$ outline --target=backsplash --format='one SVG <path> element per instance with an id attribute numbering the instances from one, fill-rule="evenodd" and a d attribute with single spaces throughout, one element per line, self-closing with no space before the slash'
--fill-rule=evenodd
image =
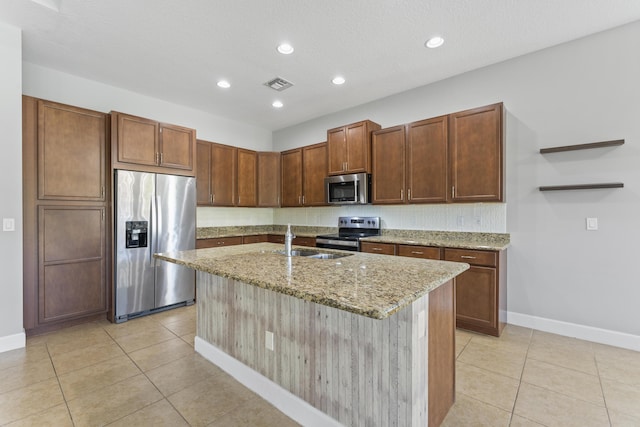
<path id="1" fill-rule="evenodd" d="M 506 203 L 471 203 L 470 204 L 408 205 L 395 205 L 391 206 L 373 205 L 291 208 L 197 208 L 197 227 L 213 227 L 243 225 L 283 225 L 289 223 L 293 225 L 336 227 L 338 216 L 379 216 L 382 221 L 382 229 L 432 230 L 506 233 Z"/>

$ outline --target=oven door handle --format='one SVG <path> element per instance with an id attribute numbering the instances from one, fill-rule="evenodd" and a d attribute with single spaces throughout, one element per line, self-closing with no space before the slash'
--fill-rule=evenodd
<path id="1" fill-rule="evenodd" d="M 330 239 L 320 238 L 316 238 L 316 243 L 325 244 L 344 246 L 353 247 L 358 247 L 358 241 L 350 240 L 340 240 Z"/>

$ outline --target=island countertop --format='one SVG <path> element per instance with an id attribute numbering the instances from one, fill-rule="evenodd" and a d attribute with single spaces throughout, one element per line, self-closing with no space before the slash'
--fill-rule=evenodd
<path id="1" fill-rule="evenodd" d="M 376 319 L 384 319 L 468 269 L 469 264 L 353 252 L 347 252 L 351 255 L 336 259 L 315 259 L 299 256 L 287 257 L 275 252 L 283 249 L 283 244 L 257 243 L 242 245 L 155 254 L 156 258 L 181 265 L 214 275 L 230 278 L 269 290 Z M 323 249 L 322 252 L 345 252 Z"/>

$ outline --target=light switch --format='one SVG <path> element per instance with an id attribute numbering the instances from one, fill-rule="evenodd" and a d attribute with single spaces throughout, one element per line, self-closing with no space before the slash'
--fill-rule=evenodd
<path id="1" fill-rule="evenodd" d="M 13 218 L 3 218 L 3 231 L 8 232 L 15 231 L 15 219 Z"/>
<path id="2" fill-rule="evenodd" d="M 598 230 L 598 218 L 586 218 L 586 229 L 590 231 L 593 231 Z"/>

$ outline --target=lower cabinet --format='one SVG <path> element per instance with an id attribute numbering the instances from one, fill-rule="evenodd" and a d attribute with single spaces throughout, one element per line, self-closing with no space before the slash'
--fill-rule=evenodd
<path id="1" fill-rule="evenodd" d="M 470 264 L 470 269 L 464 272 L 455 278 L 456 305 L 456 327 L 496 336 L 500 335 L 506 323 L 506 251 L 484 251 L 444 248 L 444 260 L 448 261 L 465 262 Z"/>
<path id="2" fill-rule="evenodd" d="M 265 233 L 261 235 L 255 235 L 243 236 L 242 239 L 242 243 L 245 244 L 257 243 L 266 242 L 268 241 L 268 237 Z"/>
<path id="3" fill-rule="evenodd" d="M 243 244 L 243 236 L 233 236 L 231 237 L 224 237 L 216 238 L 200 239 L 196 240 L 196 249 L 201 249 L 208 248 L 225 246 L 238 245 Z"/>
<path id="4" fill-rule="evenodd" d="M 426 259 L 441 260 L 441 255 L 442 249 L 438 247 L 407 245 L 399 244 L 397 247 L 398 255 L 402 256 L 418 258 Z"/>
<path id="5" fill-rule="evenodd" d="M 389 255 L 396 255 L 396 245 L 394 244 L 385 243 L 365 242 L 360 242 L 360 251 L 363 252 L 380 254 Z"/>

